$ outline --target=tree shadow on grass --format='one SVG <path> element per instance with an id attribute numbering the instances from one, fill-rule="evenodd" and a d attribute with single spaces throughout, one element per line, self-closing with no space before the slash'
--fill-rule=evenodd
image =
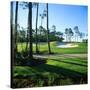
<path id="1" fill-rule="evenodd" d="M 42 74 L 44 72 L 49 72 L 53 74 L 54 73 L 55 73 L 60 76 L 58 77 L 61 79 L 69 78 L 70 79 L 75 83 L 77 84 L 81 84 L 79 83 L 82 82 L 87 83 L 87 72 L 86 74 L 82 73 L 72 70 L 60 67 L 46 64 L 38 67 L 36 67 L 36 70 L 41 70 Z M 62 77 L 63 75 L 63 78 Z"/>
<path id="2" fill-rule="evenodd" d="M 71 78 L 76 77 L 81 77 L 85 74 L 79 72 L 68 69 L 56 66 L 52 65 L 44 64 L 45 65 L 41 65 L 35 68 L 35 69 L 40 70 L 43 72 L 46 72 L 44 71 L 48 72 L 60 74 L 62 74 L 66 76 L 73 77 Z"/>
<path id="3" fill-rule="evenodd" d="M 53 66 L 53 65 L 43 64 L 44 65 L 34 66 L 32 68 L 35 69 L 35 71 L 39 72 L 38 74 L 35 74 L 37 77 L 38 78 L 38 76 L 41 76 L 41 78 L 43 73 L 48 72 L 53 74 L 53 73 L 56 73 L 57 75 L 59 75 L 59 76 L 63 76 L 64 78 L 67 78 L 68 77 L 68 78 L 71 78 L 74 82 L 79 82 L 79 84 L 81 79 L 87 83 L 87 73 L 86 74 L 80 73 L 81 72 L 73 71 L 74 70 L 66 69 L 66 68 L 62 68 L 63 67 Z M 17 76 L 16 78 L 19 78 L 20 77 L 20 78 L 30 78 L 31 77 L 30 75 L 23 76 L 22 74 L 21 76 Z M 39 74 L 39 73 L 41 73 Z M 29 70 L 29 69 L 28 69 Z M 35 73 L 36 73 L 36 72 Z M 33 76 L 32 77 L 33 77 Z"/>
<path id="4" fill-rule="evenodd" d="M 20 88 L 24 87 L 23 88 L 26 87 L 30 87 L 41 86 L 39 85 L 44 86 L 53 86 L 62 85 L 66 85 L 81 84 L 87 84 L 88 80 L 87 82 L 87 73 L 85 74 L 79 72 L 64 68 L 56 66 L 45 64 L 41 64 L 43 65 L 34 66 L 29 68 L 28 67 L 28 71 L 32 71 L 31 70 L 30 68 L 34 69 L 35 71 L 34 70 L 32 76 L 31 74 L 29 75 L 19 75 L 15 77 L 14 76 L 12 83 L 13 81 L 13 87 L 17 88 L 18 86 L 18 88 L 22 87 Z M 47 73 L 48 72 L 49 74 L 44 75 L 44 73 Z M 24 83 L 24 86 L 23 85 Z"/>
<path id="5" fill-rule="evenodd" d="M 60 60 L 54 59 L 50 59 L 53 61 L 63 62 L 64 63 L 76 65 L 87 67 L 87 65 L 77 63 L 71 62 Z"/>

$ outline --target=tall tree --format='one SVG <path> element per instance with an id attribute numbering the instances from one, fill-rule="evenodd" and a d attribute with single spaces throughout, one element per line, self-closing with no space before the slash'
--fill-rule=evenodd
<path id="1" fill-rule="evenodd" d="M 15 14 L 15 50 L 17 53 L 17 26 L 18 22 L 17 24 L 18 16 L 18 1 L 16 1 L 16 5 Z"/>
<path id="2" fill-rule="evenodd" d="M 36 16 L 36 53 L 40 52 L 38 50 L 38 39 L 37 34 L 37 30 L 38 18 L 38 10 L 39 4 L 37 2 L 36 7 L 37 5 Z"/>
<path id="3" fill-rule="evenodd" d="M 68 34 L 69 38 L 69 42 L 71 42 L 72 37 L 74 33 L 73 32 L 71 28 L 67 29 L 69 30 L 69 36 Z"/>
<path id="4" fill-rule="evenodd" d="M 32 39 L 32 2 L 29 2 L 28 5 L 28 10 L 29 8 L 28 13 L 28 23 L 29 35 L 29 57 L 31 60 L 32 62 L 33 58 L 33 52 Z"/>
<path id="5" fill-rule="evenodd" d="M 47 15 L 47 36 L 48 48 L 49 55 L 51 52 L 50 44 L 49 35 L 49 21 L 48 17 L 49 19 L 48 14 L 48 3 L 46 3 Z"/>
<path id="6" fill-rule="evenodd" d="M 74 27 L 75 35 L 75 41 L 78 42 L 78 38 L 80 31 L 79 33 L 79 29 L 78 26 L 76 26 Z"/>
<path id="7" fill-rule="evenodd" d="M 32 3 L 32 8 L 35 7 L 37 8 L 36 13 L 36 53 L 38 53 L 38 43 L 37 30 L 38 18 L 38 11 L 39 3 Z M 29 35 L 29 28 L 27 28 L 27 35 L 26 48 L 26 52 L 28 48 Z M 23 6 L 23 9 L 27 9 L 29 6 L 27 2 L 23 2 L 22 4 L 21 2 L 21 6 Z M 33 35 L 33 32 L 32 33 Z"/>
<path id="8" fill-rule="evenodd" d="M 27 52 L 28 48 L 28 43 L 29 39 L 28 41 L 29 33 L 29 32 L 28 27 L 26 33 L 27 33 L 26 36 L 26 49 L 25 49 Z"/>
<path id="9" fill-rule="evenodd" d="M 25 49 L 27 52 L 28 48 L 28 43 L 29 39 L 28 41 L 29 37 L 29 31 L 27 26 L 26 31 L 26 45 Z M 23 2 L 21 4 L 20 2 L 20 6 L 24 9 L 22 10 L 28 9 L 28 2 Z"/>
<path id="10" fill-rule="evenodd" d="M 54 37 L 56 33 L 56 26 L 54 25 L 52 25 L 52 29 L 54 33 Z"/>
<path id="11" fill-rule="evenodd" d="M 26 40 L 26 33 L 25 28 L 22 27 L 22 30 L 19 30 L 19 35 L 21 39 L 21 42 L 25 42 Z"/>
<path id="12" fill-rule="evenodd" d="M 40 13 L 41 21 L 41 26 L 39 27 L 40 35 L 38 36 L 41 36 L 42 27 L 43 25 L 42 26 L 43 22 L 43 21 L 46 16 L 46 11 L 45 9 L 41 15 Z M 40 37 L 39 39 L 39 51 L 40 49 Z"/>
<path id="13" fill-rule="evenodd" d="M 81 31 L 80 33 L 80 39 L 84 38 L 83 37 L 83 33 Z"/>
<path id="14" fill-rule="evenodd" d="M 11 2 L 11 5 L 10 16 L 11 17 L 10 20 L 11 31 L 13 31 L 13 2 Z M 12 32 L 12 34 L 13 34 L 13 33 Z"/>
<path id="15" fill-rule="evenodd" d="M 56 35 L 59 37 L 63 37 L 63 33 L 61 32 L 56 32 Z"/>
<path id="16" fill-rule="evenodd" d="M 12 56 L 14 53 L 15 46 L 13 45 L 15 45 L 14 40 L 14 36 L 13 23 L 13 2 L 12 0 L 11 4 L 10 17 L 11 17 L 10 20 L 11 34 L 11 45 L 12 49 L 11 52 L 13 53 Z"/>
<path id="17" fill-rule="evenodd" d="M 66 42 L 68 42 L 68 28 L 65 29 L 66 38 Z"/>
<path id="18" fill-rule="evenodd" d="M 12 85 L 13 79 L 12 80 L 13 77 L 13 67 L 14 63 L 13 58 L 15 59 L 15 55 L 14 44 L 15 46 L 14 39 L 14 35 L 13 30 L 14 32 L 13 27 L 13 2 L 12 0 L 11 5 L 10 15 L 11 19 L 10 17 L 10 22 L 11 34 L 11 55 L 12 53 L 11 58 L 11 80 L 12 78 L 11 83 L 11 87 L 13 87 L 13 83 Z"/>

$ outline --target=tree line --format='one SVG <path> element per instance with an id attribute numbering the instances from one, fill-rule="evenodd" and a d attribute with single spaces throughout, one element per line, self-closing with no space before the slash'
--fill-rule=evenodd
<path id="1" fill-rule="evenodd" d="M 51 50 L 50 41 L 63 40 L 63 38 L 57 36 L 62 33 L 59 32 L 59 33 L 55 31 L 54 32 L 50 32 L 49 25 L 49 18 L 48 3 L 46 3 L 46 7 L 42 14 L 40 14 L 41 20 L 41 27 L 40 25 L 38 29 L 37 27 L 38 25 L 39 7 L 39 3 L 25 2 L 19 3 L 17 0 L 16 2 L 12 2 L 11 3 L 11 30 L 12 46 L 12 52 L 14 57 L 16 56 L 17 52 L 18 52 L 17 47 L 18 42 L 24 42 L 25 40 L 26 44 L 26 50 L 27 48 L 29 52 L 28 53 L 27 55 L 30 59 L 32 63 L 33 57 L 33 41 L 36 45 L 36 53 L 39 53 L 39 49 L 38 46 L 40 42 L 47 42 L 48 46 L 48 53 L 51 54 Z M 19 12 L 18 14 L 19 11 L 18 6 L 21 5 L 23 9 L 28 9 L 28 14 L 27 21 L 28 25 L 26 29 L 22 27 L 20 27 L 20 25 L 18 23 L 18 16 Z M 34 5 L 36 8 L 36 18 L 35 31 L 32 27 L 32 9 Z M 44 28 L 42 24 L 45 17 L 46 17 L 46 29 Z M 15 3 L 15 10 L 13 9 L 14 7 L 14 3 Z M 54 31 L 55 30 L 55 26 L 53 26 Z M 15 12 L 15 16 L 14 18 L 14 14 Z M 19 29 L 21 28 L 22 30 Z"/>
<path id="2" fill-rule="evenodd" d="M 72 38 L 74 38 L 74 42 L 79 42 L 79 39 L 83 39 L 81 38 L 85 37 L 85 33 L 80 32 L 79 28 L 80 27 L 76 26 L 72 29 L 73 28 L 66 28 L 65 30 L 66 42 L 72 42 Z"/>
<path id="3" fill-rule="evenodd" d="M 17 47 L 18 42 L 26 42 L 26 52 L 27 50 L 29 51 L 27 55 L 30 59 L 31 60 L 33 60 L 33 43 L 35 43 L 36 47 L 36 51 L 37 55 L 39 52 L 40 54 L 39 47 L 40 42 L 47 42 L 48 46 L 48 53 L 50 54 L 52 53 L 51 48 L 50 41 L 60 41 L 64 40 L 63 35 L 63 33 L 58 31 L 56 31 L 56 26 L 54 25 L 53 24 L 51 30 L 49 27 L 49 8 L 48 10 L 49 6 L 47 2 L 45 5 L 45 10 L 39 15 L 40 12 L 39 11 L 39 5 L 41 4 L 37 3 L 27 2 L 22 2 L 22 3 L 17 1 L 15 2 L 12 1 L 11 4 L 11 21 L 10 19 L 11 25 L 11 30 L 12 44 L 11 42 L 12 46 L 12 52 L 14 57 L 16 56 L 17 52 L 18 52 Z M 27 28 L 20 27 L 20 25 L 18 23 L 18 16 L 19 12 L 18 14 L 19 10 L 18 7 L 19 5 L 24 9 L 22 10 L 27 9 L 28 9 L 28 13 L 27 22 L 28 23 Z M 66 40 L 67 42 L 71 42 L 71 39 L 74 34 L 73 30 L 70 28 L 66 28 L 65 31 L 66 36 Z M 75 40 L 78 41 L 78 37 L 82 37 L 83 35 L 79 30 L 78 26 L 76 26 L 74 27 L 75 35 Z M 35 7 L 36 9 L 36 14 L 35 18 L 36 16 L 35 25 L 35 29 L 32 28 L 32 22 L 33 24 L 32 17 L 32 8 Z M 44 17 L 45 19 L 46 17 L 45 21 L 46 19 L 46 30 L 43 26 Z M 40 22 L 38 19 L 38 18 L 40 15 L 41 21 L 41 25 L 40 25 L 38 29 L 38 22 Z M 15 4 L 15 10 L 13 9 L 14 7 L 14 2 Z M 14 15 L 15 12 L 15 17 Z"/>
<path id="4" fill-rule="evenodd" d="M 33 41 L 32 39 L 33 43 L 36 43 L 36 41 L 40 42 L 47 42 L 47 30 L 43 27 L 40 26 L 37 30 L 37 38 L 39 39 L 36 40 L 36 30 L 32 29 L 32 32 L 33 36 L 32 34 Z M 29 37 L 29 32 L 28 28 L 24 28 L 22 26 L 20 30 L 20 27 L 17 31 L 17 41 L 18 43 L 22 43 L 27 42 L 25 43 L 29 42 L 28 35 Z M 63 33 L 58 31 L 53 31 L 55 30 L 51 31 L 49 34 L 49 37 L 50 41 L 58 41 L 62 42 L 64 38 L 63 37 Z M 39 33 L 40 31 L 40 35 Z M 52 25 L 52 27 L 53 27 L 53 26 Z"/>

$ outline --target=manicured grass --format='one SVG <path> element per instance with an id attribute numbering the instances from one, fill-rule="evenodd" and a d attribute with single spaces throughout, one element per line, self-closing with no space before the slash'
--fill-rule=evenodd
<path id="1" fill-rule="evenodd" d="M 74 71 L 78 73 L 85 74 L 86 74 L 87 70 L 87 62 L 86 58 L 71 58 L 73 59 L 69 58 L 57 58 L 56 56 L 56 59 L 49 59 L 51 58 L 48 59 L 46 64 L 40 65 L 35 67 L 23 66 L 15 66 L 14 71 L 14 75 L 25 75 L 23 74 L 30 75 L 28 74 L 32 75 L 31 74 L 39 73 L 44 74 L 43 71 L 44 73 L 45 69 L 48 69 L 49 70 L 51 66 L 53 69 L 53 67 L 67 69 L 68 70 L 72 70 L 74 73 Z M 54 70 L 52 70 L 55 72 L 58 72 Z M 63 73 L 61 72 L 57 71 L 59 72 L 57 73 Z M 51 71 L 47 71 L 49 72 Z"/>
<path id="2" fill-rule="evenodd" d="M 47 63 L 36 66 L 31 67 L 29 66 L 14 66 L 14 78 L 15 78 L 17 82 L 17 84 L 21 82 L 20 81 L 17 81 L 18 80 L 20 80 L 20 78 L 23 79 L 27 80 L 26 81 L 27 84 L 28 80 L 30 80 L 29 82 L 34 81 L 35 84 L 32 86 L 44 86 L 55 85 L 59 85 L 78 84 L 82 83 L 80 84 L 84 83 L 84 85 L 87 81 L 87 58 L 67 58 L 63 57 L 57 58 L 57 57 L 54 59 L 48 58 Z M 45 82 L 49 83 L 47 84 L 45 84 Z M 22 86 L 21 84 L 19 87 Z M 85 77 L 85 81 L 84 79 Z M 37 81 L 38 79 L 38 83 Z M 47 81 L 45 81 L 46 79 Z M 17 85 L 16 86 L 17 88 Z"/>
<path id="3" fill-rule="evenodd" d="M 71 48 L 61 48 L 57 47 L 57 46 L 56 42 L 52 42 L 50 43 L 51 47 L 51 51 L 54 53 L 66 54 L 69 53 L 67 54 L 71 53 L 69 54 L 74 53 L 87 53 L 87 43 L 74 43 L 79 45 L 77 46 L 79 47 Z M 42 53 L 48 53 L 48 47 L 47 43 L 44 43 L 40 44 L 39 52 L 40 51 Z M 18 51 L 21 52 L 22 50 L 26 50 L 25 49 L 26 44 L 24 43 L 21 44 L 20 42 L 18 45 Z M 33 44 L 33 52 L 35 52 L 35 44 Z"/>
<path id="4" fill-rule="evenodd" d="M 62 53 L 60 54 L 68 53 L 72 54 L 70 53 L 87 53 L 87 44 L 85 43 L 74 43 L 78 45 L 78 47 L 70 48 L 60 48 L 55 46 L 57 45 L 53 44 L 52 43 L 52 47 L 50 48 L 52 48 L 52 52 L 57 53 Z"/>
<path id="5" fill-rule="evenodd" d="M 55 55 L 53 54 L 47 58 L 47 62 L 36 66 L 14 66 L 13 73 L 14 80 L 13 81 L 13 86 L 16 88 L 17 87 L 21 88 L 19 87 L 31 87 L 48 86 L 63 85 L 80 84 L 86 84 L 87 82 L 87 57 L 79 56 L 81 57 L 69 56 L 63 56 L 66 54 L 87 54 L 87 44 L 85 43 L 76 43 L 80 46 L 79 47 L 71 48 L 58 48 L 56 42 L 51 42 L 51 49 L 54 54 L 55 52 Z M 44 55 L 46 53 L 48 53 L 48 48 L 46 43 L 42 43 L 42 45 L 40 45 L 40 52 Z M 20 42 L 18 45 L 18 51 L 21 52 L 23 51 L 21 50 L 25 50 L 25 43 L 22 44 L 22 46 Z M 33 46 L 33 50 L 35 53 L 35 43 Z"/>

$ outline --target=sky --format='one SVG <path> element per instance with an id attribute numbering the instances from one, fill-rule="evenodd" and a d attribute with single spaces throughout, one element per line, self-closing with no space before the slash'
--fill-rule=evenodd
<path id="1" fill-rule="evenodd" d="M 49 14 L 49 28 L 51 29 L 53 24 L 54 25 L 56 26 L 56 31 L 65 32 L 65 28 L 72 28 L 72 31 L 74 27 L 77 26 L 78 26 L 80 32 L 87 33 L 88 31 L 88 22 L 87 24 L 88 16 L 87 18 L 88 14 L 88 7 L 86 6 L 76 5 L 72 5 L 56 4 L 48 4 Z M 18 18 L 18 22 L 20 26 L 26 28 L 27 26 L 28 9 L 22 9 L 22 8 L 19 4 Z M 39 9 L 38 24 L 38 28 L 41 24 L 41 19 L 40 14 L 42 14 L 43 10 L 47 9 L 46 8 L 46 4 L 44 3 L 40 3 L 39 5 Z M 36 7 L 34 6 L 33 5 L 32 12 L 32 21 L 33 29 L 35 29 L 36 12 Z M 45 29 L 46 27 L 46 18 L 44 18 L 43 23 L 44 24 L 42 24 Z M 14 11 L 15 9 L 15 1 L 14 3 Z"/>

